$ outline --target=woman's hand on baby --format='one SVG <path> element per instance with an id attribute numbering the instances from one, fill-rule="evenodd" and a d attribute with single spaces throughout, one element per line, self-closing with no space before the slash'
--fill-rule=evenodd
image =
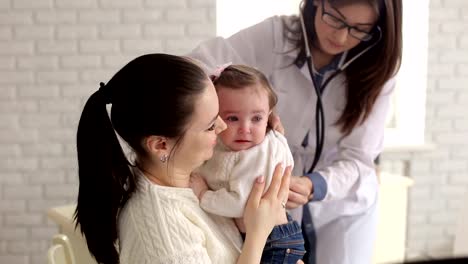
<path id="1" fill-rule="evenodd" d="M 288 198 L 289 186 L 292 166 L 288 166 L 284 171 L 280 163 L 275 168 L 271 184 L 264 195 L 265 181 L 263 176 L 256 179 L 245 208 L 244 215 L 244 222 L 247 235 L 262 236 L 266 238 L 276 224 L 277 225 L 287 223 L 286 214 L 284 204 Z"/>
<path id="2" fill-rule="evenodd" d="M 192 173 L 190 179 L 189 185 L 190 187 L 198 198 L 200 200 L 201 200 L 205 192 L 209 189 L 205 180 L 200 174 L 196 173 Z"/>
<path id="3" fill-rule="evenodd" d="M 276 113 L 272 112 L 269 116 L 269 118 L 268 123 L 271 128 L 279 132 L 284 135 L 285 134 L 285 130 L 281 122 L 279 117 Z"/>
<path id="4" fill-rule="evenodd" d="M 291 177 L 290 189 L 289 194 L 287 205 L 287 209 L 293 209 L 303 205 L 307 203 L 312 199 L 313 187 L 313 183 L 308 177 L 304 176 L 298 177 Z"/>

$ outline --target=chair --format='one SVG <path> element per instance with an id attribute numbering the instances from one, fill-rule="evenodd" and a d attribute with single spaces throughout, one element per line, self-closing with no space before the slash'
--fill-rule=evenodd
<path id="1" fill-rule="evenodd" d="M 57 224 L 59 234 L 65 235 L 68 239 L 71 250 L 69 251 L 73 253 L 74 259 L 80 263 L 93 264 L 98 264 L 94 258 L 90 253 L 85 239 L 82 235 L 79 227 L 80 226 L 76 227 L 74 219 L 74 213 L 76 209 L 76 204 L 70 204 L 49 208 L 47 211 L 47 217 Z"/>
<path id="2" fill-rule="evenodd" d="M 75 258 L 69 238 L 63 234 L 58 234 L 53 236 L 52 242 L 52 246 L 48 249 L 47 256 L 48 260 L 48 264 L 76 264 Z"/>

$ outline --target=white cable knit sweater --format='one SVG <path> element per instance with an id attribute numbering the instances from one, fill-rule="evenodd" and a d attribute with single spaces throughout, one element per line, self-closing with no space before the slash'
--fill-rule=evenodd
<path id="1" fill-rule="evenodd" d="M 224 263 L 236 263 L 239 254 L 242 242 L 240 235 L 234 223 L 231 219 L 210 215 L 201 209 L 197 198 L 191 189 L 160 186 L 152 183 L 139 171 L 135 170 L 139 178 L 138 189 L 127 203 L 120 215 L 119 225 L 120 251 L 120 264 L 152 264 L 161 263 L 168 264 L 172 263 L 176 264 L 185 263 L 191 264 Z"/>

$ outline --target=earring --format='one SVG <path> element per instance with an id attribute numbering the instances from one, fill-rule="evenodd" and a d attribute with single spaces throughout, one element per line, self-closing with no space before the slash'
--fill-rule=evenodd
<path id="1" fill-rule="evenodd" d="M 163 163 L 165 163 L 166 162 L 168 158 L 167 154 L 164 154 L 164 155 L 160 157 L 160 161 Z"/>

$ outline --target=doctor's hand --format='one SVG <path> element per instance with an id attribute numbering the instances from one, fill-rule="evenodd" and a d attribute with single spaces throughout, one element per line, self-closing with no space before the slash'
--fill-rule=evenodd
<path id="1" fill-rule="evenodd" d="M 285 134 L 285 130 L 281 122 L 279 117 L 276 113 L 272 112 L 271 113 L 269 116 L 269 118 L 268 123 L 271 128 L 275 130 L 284 135 Z"/>
<path id="2" fill-rule="evenodd" d="M 288 199 L 288 201 L 286 205 L 288 209 L 293 209 L 303 205 L 309 202 L 313 195 L 313 183 L 308 177 L 304 176 L 295 176 L 291 178 L 290 185 L 290 189 Z"/>

